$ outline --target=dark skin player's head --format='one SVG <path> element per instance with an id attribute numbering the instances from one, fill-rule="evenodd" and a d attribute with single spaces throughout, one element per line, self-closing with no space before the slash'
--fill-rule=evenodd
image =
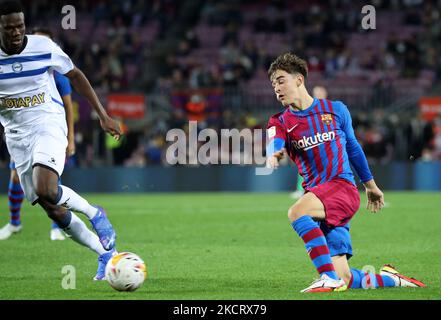
<path id="1" fill-rule="evenodd" d="M 13 1 L 7 1 L 3 2 L 0 2 L 0 44 L 2 48 L 9 54 L 18 53 L 22 49 L 25 36 L 25 22 L 23 10 L 19 2 Z"/>

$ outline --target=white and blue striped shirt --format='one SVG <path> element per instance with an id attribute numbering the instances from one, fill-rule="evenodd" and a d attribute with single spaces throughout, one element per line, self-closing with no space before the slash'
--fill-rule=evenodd
<path id="1" fill-rule="evenodd" d="M 28 41 L 23 51 L 19 54 L 9 55 L 4 52 L 0 49 L 0 122 L 5 128 L 6 135 L 8 131 L 6 129 L 13 130 L 22 129 L 19 131 L 28 130 L 28 128 L 48 121 L 51 114 L 57 114 L 64 113 L 64 108 L 60 107 L 61 98 L 53 83 L 53 70 L 65 74 L 74 68 L 74 66 L 70 58 L 63 52 L 61 48 L 50 39 L 44 36 L 34 35 L 27 35 Z"/>

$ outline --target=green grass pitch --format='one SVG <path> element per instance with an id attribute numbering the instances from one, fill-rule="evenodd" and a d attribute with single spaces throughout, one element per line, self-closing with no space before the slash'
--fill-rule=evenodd
<path id="1" fill-rule="evenodd" d="M 400 193 L 386 192 L 387 207 L 377 214 L 367 212 L 363 195 L 361 207 L 351 223 L 354 256 L 351 260 L 351 266 L 359 268 L 371 264 L 378 271 L 383 263 L 392 263 L 403 273 L 421 280 L 428 284 L 427 288 L 395 288 L 371 290 L 350 290 L 341 293 L 321 294 L 300 294 L 300 290 L 309 285 L 316 275 L 302 242 L 292 230 L 287 218 L 287 210 L 294 200 L 290 199 L 288 193 L 247 193 L 131 194 L 84 195 L 92 203 L 99 203 L 105 207 L 118 234 L 117 250 L 137 253 L 145 260 L 148 270 L 148 279 L 138 291 L 130 293 L 115 292 L 106 282 L 93 282 L 92 278 L 97 267 L 96 254 L 70 240 L 49 241 L 50 222 L 41 209 L 25 203 L 22 211 L 23 231 L 0 244 L 0 299 L 152 299 L 156 300 L 195 299 L 251 299 L 255 300 L 296 299 L 441 299 L 441 193 Z M 76 271 L 75 290 L 64 290 L 61 285 L 64 275 L 61 270 L 66 265 L 73 265 Z M 4 194 L 0 199 L 1 227 L 8 221 L 7 198 Z"/>

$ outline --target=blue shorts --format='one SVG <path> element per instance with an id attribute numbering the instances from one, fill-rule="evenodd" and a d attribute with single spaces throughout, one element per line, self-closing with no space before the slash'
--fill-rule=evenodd
<path id="1" fill-rule="evenodd" d="M 349 223 L 343 226 L 339 227 L 331 227 L 327 226 L 325 222 L 320 222 L 320 228 L 325 236 L 329 249 L 331 256 L 341 255 L 346 254 L 348 261 L 352 256 L 352 246 L 351 239 L 349 231 L 350 227 Z"/>

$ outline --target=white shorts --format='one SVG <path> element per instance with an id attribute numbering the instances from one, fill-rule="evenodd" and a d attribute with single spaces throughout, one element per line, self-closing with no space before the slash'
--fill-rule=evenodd
<path id="1" fill-rule="evenodd" d="M 33 128 L 32 133 L 26 132 L 26 134 L 15 133 L 8 133 L 6 129 L 6 141 L 9 152 L 15 163 L 15 167 L 17 171 L 26 199 L 34 205 L 39 197 L 36 195 L 33 180 L 33 167 L 37 164 L 50 168 L 57 173 L 60 178 L 63 171 L 66 157 L 67 139 L 67 130 L 64 119 L 64 123 L 57 124 L 53 119 L 50 123 Z"/>

